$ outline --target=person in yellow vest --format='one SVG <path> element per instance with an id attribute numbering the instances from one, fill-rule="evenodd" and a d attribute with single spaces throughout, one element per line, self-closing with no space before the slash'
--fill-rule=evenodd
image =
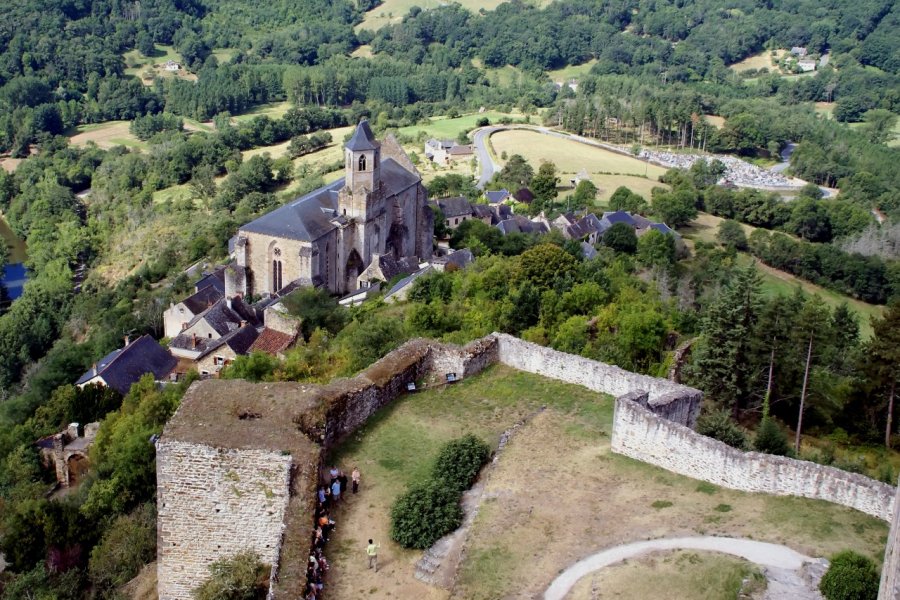
<path id="1" fill-rule="evenodd" d="M 374 570 L 377 574 L 377 551 L 380 545 L 374 543 L 372 539 L 368 539 L 368 545 L 366 551 L 368 558 L 368 568 L 374 568 Z"/>

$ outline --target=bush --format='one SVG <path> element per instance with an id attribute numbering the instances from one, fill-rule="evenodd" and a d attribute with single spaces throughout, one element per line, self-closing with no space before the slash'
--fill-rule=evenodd
<path id="1" fill-rule="evenodd" d="M 460 504 L 460 491 L 439 480 L 429 479 L 417 484 L 397 499 L 391 511 L 391 538 L 402 546 L 408 548 L 426 549 L 439 539 L 459 526 L 462 520 L 463 514 Z"/>
<path id="2" fill-rule="evenodd" d="M 270 568 L 262 563 L 256 552 L 248 551 L 213 563 L 209 568 L 212 575 L 192 592 L 195 600 L 262 600 L 266 598 Z"/>
<path id="3" fill-rule="evenodd" d="M 89 577 L 99 591 L 121 586 L 137 575 L 142 566 L 154 560 L 156 555 L 156 517 L 154 504 L 147 503 L 141 506 L 130 514 L 117 517 L 104 534 L 100 542 L 91 552 L 89 564 Z"/>
<path id="4" fill-rule="evenodd" d="M 777 455 L 787 455 L 790 450 L 786 434 L 784 432 L 772 418 L 767 416 L 763 418 L 757 431 L 754 441 L 754 447 L 757 451 Z"/>
<path id="5" fill-rule="evenodd" d="M 879 581 L 879 574 L 876 564 L 868 558 L 852 551 L 844 551 L 834 556 L 831 561 L 830 567 L 821 580 L 819 588 L 827 600 L 874 600 L 878 597 Z"/>
<path id="6" fill-rule="evenodd" d="M 479 471 L 490 455 L 490 447 L 478 437 L 472 434 L 467 434 L 461 438 L 448 442 L 442 449 L 432 470 L 432 477 L 438 481 L 442 481 L 448 485 L 460 491 L 467 489 L 471 486 L 477 476 Z"/>
<path id="7" fill-rule="evenodd" d="M 745 450 L 749 447 L 747 437 L 743 429 L 733 421 L 727 411 L 721 410 L 715 410 L 703 414 L 698 420 L 696 429 L 697 433 L 720 441 L 738 449 Z"/>

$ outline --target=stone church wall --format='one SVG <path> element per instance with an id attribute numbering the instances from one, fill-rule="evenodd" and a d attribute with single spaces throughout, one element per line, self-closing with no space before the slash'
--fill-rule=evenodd
<path id="1" fill-rule="evenodd" d="M 849 507 L 884 520 L 891 520 L 895 491 L 893 487 L 857 474 L 810 462 L 753 452 L 743 452 L 658 415 L 628 397 L 621 397 L 616 400 L 611 447 L 613 451 L 685 476 L 733 489 L 749 492 L 761 492 L 776 495 L 790 495 L 823 500 Z"/>
<path id="2" fill-rule="evenodd" d="M 277 564 L 289 495 L 291 458 L 278 452 L 255 449 L 224 449 L 162 438 L 157 447 L 158 540 L 158 593 L 160 600 L 191 597 L 190 591 L 209 577 L 208 565 L 217 560 L 249 550 L 256 550 L 265 564 Z"/>

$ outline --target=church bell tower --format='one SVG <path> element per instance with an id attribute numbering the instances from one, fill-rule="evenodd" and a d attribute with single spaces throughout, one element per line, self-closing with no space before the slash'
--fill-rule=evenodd
<path id="1" fill-rule="evenodd" d="M 380 181 L 380 145 L 376 140 L 367 120 L 363 118 L 358 125 L 352 137 L 345 145 L 345 187 L 341 190 L 339 198 L 340 209 L 346 217 L 364 221 L 368 220 L 373 194 L 378 190 Z"/>

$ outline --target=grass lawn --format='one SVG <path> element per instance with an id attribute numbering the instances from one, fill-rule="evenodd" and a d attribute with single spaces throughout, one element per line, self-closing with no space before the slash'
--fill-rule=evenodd
<path id="1" fill-rule="evenodd" d="M 100 148 L 107 149 L 120 145 L 135 149 L 146 150 L 148 145 L 129 132 L 130 121 L 110 121 L 102 123 L 77 126 L 74 134 L 70 136 L 70 143 L 77 146 L 85 146 L 90 142 L 96 143 Z"/>
<path id="2" fill-rule="evenodd" d="M 570 65 L 557 70 L 547 71 L 547 74 L 551 81 L 558 82 L 566 82 L 571 79 L 577 79 L 588 74 L 593 66 L 597 62 L 596 58 L 579 65 Z"/>
<path id="3" fill-rule="evenodd" d="M 125 74 L 136 77 L 146 85 L 151 85 L 154 77 L 171 78 L 176 77 L 194 81 L 198 80 L 196 75 L 185 71 L 182 64 L 182 70 L 175 72 L 167 71 L 161 67 L 170 60 L 177 63 L 182 63 L 182 57 L 179 52 L 175 50 L 173 46 L 156 44 L 157 53 L 151 57 L 145 56 L 135 49 L 122 54 L 126 65 Z M 145 76 L 152 72 L 152 76 L 146 77 Z"/>
<path id="4" fill-rule="evenodd" d="M 569 178 L 565 175 L 578 173 L 583 169 L 592 175 L 599 174 L 645 175 L 654 181 L 667 170 L 626 155 L 591 146 L 572 140 L 560 138 L 526 130 L 509 130 L 498 132 L 491 136 L 490 142 L 496 155 L 500 157 L 505 150 L 508 156 L 520 154 L 537 170 L 542 160 L 554 162 L 564 182 Z"/>
<path id="5" fill-rule="evenodd" d="M 855 511 L 820 501 L 737 492 L 705 484 L 609 452 L 613 399 L 582 388 L 496 365 L 477 376 L 451 386 L 438 387 L 402 397 L 381 411 L 328 459 L 348 473 L 356 464 L 362 472 L 362 488 L 333 513 L 338 527 L 326 551 L 333 565 L 328 582 L 331 598 L 490 598 L 537 597 L 560 571 L 585 556 L 609 546 L 645 538 L 681 535 L 732 535 L 785 544 L 809 555 L 825 556 L 850 547 L 880 561 L 888 524 Z M 411 483 L 426 477 L 440 444 L 465 433 L 475 433 L 496 447 L 501 432 L 528 416 L 526 424 L 516 432 L 495 466 L 485 475 L 485 495 L 469 537 L 467 554 L 452 592 L 427 587 L 412 576 L 420 552 L 401 549 L 389 540 L 389 511 L 394 500 Z M 685 577 L 706 581 L 710 585 L 729 585 L 734 566 L 719 562 L 715 569 L 705 559 L 685 570 Z M 365 568 L 363 550 L 369 537 L 381 544 L 378 575 Z"/>
<path id="6" fill-rule="evenodd" d="M 220 65 L 225 64 L 231 61 L 231 60 L 238 51 L 238 49 L 234 48 L 222 48 L 220 49 L 213 50 L 212 54 L 218 61 Z"/>
<path id="7" fill-rule="evenodd" d="M 153 193 L 153 203 L 161 203 L 169 201 L 175 202 L 192 199 L 194 194 L 189 184 L 181 184 L 158 190 Z"/>
<path id="8" fill-rule="evenodd" d="M 357 58 L 373 58 L 374 54 L 370 45 L 361 45 L 352 52 L 350 56 Z"/>
<path id="9" fill-rule="evenodd" d="M 651 553 L 595 572 L 581 579 L 567 597 L 571 600 L 590 600 L 596 597 L 595 592 L 602 589 L 602 596 L 624 600 L 642 600 L 655 597 L 664 589 L 666 600 L 730 600 L 737 598 L 744 579 L 750 577 L 757 581 L 760 589 L 765 588 L 765 580 L 757 565 L 736 557 L 715 553 L 691 551 L 672 551 Z"/>
<path id="10" fill-rule="evenodd" d="M 482 113 L 471 113 L 456 118 L 440 117 L 431 117 L 428 124 L 421 124 L 400 128 L 397 132 L 404 136 L 416 137 L 422 130 L 430 137 L 445 139 L 455 139 L 461 131 L 466 131 L 475 127 L 478 120 L 482 118 L 488 118 L 492 124 L 496 124 L 502 117 L 508 117 L 512 119 L 520 119 L 524 116 L 520 113 L 503 113 L 495 111 L 486 111 Z"/>
<path id="11" fill-rule="evenodd" d="M 779 68 L 773 65 L 773 58 L 768 50 L 761 52 L 729 66 L 732 71 L 739 72 L 754 69 L 768 68 L 771 73 Z M 784 49 L 780 49 L 776 51 L 775 63 L 788 51 Z"/>
<path id="12" fill-rule="evenodd" d="M 872 334 L 870 320 L 873 316 L 881 317 L 884 311 L 884 307 L 863 302 L 827 289 L 756 261 L 748 254 L 741 253 L 740 260 L 743 265 L 754 261 L 762 277 L 762 291 L 767 296 L 792 294 L 797 285 L 807 294 L 818 294 L 830 307 L 835 307 L 844 302 L 859 316 L 861 338 L 868 339 Z M 697 218 L 687 227 L 681 229 L 680 233 L 689 239 L 714 242 L 718 226 L 724 219 L 705 213 L 700 213 Z M 748 237 L 755 228 L 746 224 L 741 224 Z"/>
<path id="13" fill-rule="evenodd" d="M 489 80 L 499 86 L 504 87 L 508 87 L 514 85 L 520 81 L 523 76 L 522 71 L 511 65 L 507 65 L 501 68 L 484 68 L 485 73 Z"/>
<path id="14" fill-rule="evenodd" d="M 236 121 L 246 121 L 258 116 L 267 116 L 273 119 L 277 119 L 283 117 L 286 112 L 294 106 L 290 102 L 284 101 L 285 102 L 270 103 L 257 106 L 246 112 L 232 117 Z"/>

